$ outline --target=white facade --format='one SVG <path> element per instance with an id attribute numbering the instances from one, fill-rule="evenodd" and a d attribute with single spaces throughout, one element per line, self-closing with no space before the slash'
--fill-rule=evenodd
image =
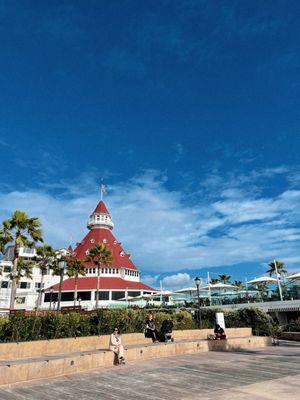
<path id="1" fill-rule="evenodd" d="M 17 288 L 15 305 L 15 309 L 23 309 L 32 310 L 36 308 L 40 288 L 41 278 L 41 274 L 39 268 L 33 266 L 32 273 L 32 279 L 24 278 L 26 277 L 21 278 Z M 3 272 L 0 276 L 0 311 L 4 312 L 9 310 L 11 290 L 11 282 L 9 277 L 12 266 L 12 261 L 1 260 L 0 263 L 0 270 Z M 50 269 L 44 277 L 44 282 L 43 287 L 49 287 L 59 282 L 59 276 L 53 276 Z M 19 256 L 26 259 L 30 259 L 36 256 L 36 252 L 34 248 L 24 248 L 24 247 L 19 250 Z M 62 249 L 62 252 L 67 250 Z"/>

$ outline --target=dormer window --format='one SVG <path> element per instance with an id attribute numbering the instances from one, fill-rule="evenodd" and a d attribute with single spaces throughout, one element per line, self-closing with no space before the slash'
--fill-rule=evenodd
<path id="1" fill-rule="evenodd" d="M 103 243 L 107 243 L 107 239 L 105 237 L 102 241 Z"/>
<path id="2" fill-rule="evenodd" d="M 90 239 L 90 243 L 95 243 L 95 239 Z"/>
<path id="3" fill-rule="evenodd" d="M 121 257 L 124 257 L 125 256 L 125 252 L 123 251 L 121 251 L 120 254 Z"/>
<path id="4" fill-rule="evenodd" d="M 87 255 L 89 255 L 89 250 L 86 250 L 85 253 Z"/>

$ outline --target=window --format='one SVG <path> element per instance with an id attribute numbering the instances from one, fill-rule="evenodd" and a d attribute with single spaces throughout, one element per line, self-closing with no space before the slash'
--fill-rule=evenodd
<path id="1" fill-rule="evenodd" d="M 95 243 L 95 239 L 90 239 L 90 243 Z"/>
<path id="2" fill-rule="evenodd" d="M 115 274 L 115 268 L 113 268 L 112 271 L 113 274 Z"/>
<path id="3" fill-rule="evenodd" d="M 99 300 L 109 300 L 109 291 L 100 291 L 99 294 Z M 98 293 L 95 293 L 95 299 L 97 294 Z"/>
<path id="4" fill-rule="evenodd" d="M 128 296 L 135 297 L 140 295 L 142 293 L 138 291 L 128 291 Z"/>
<path id="5" fill-rule="evenodd" d="M 121 251 L 120 254 L 121 257 L 124 257 L 125 255 L 124 251 Z"/>
<path id="6" fill-rule="evenodd" d="M 118 300 L 125 297 L 125 292 L 123 291 L 112 291 L 112 300 Z"/>
<path id="7" fill-rule="evenodd" d="M 2 281 L 1 284 L 1 288 L 8 288 L 9 286 L 9 281 Z"/>
<path id="8" fill-rule="evenodd" d="M 77 296 L 78 300 L 79 298 L 83 301 L 91 300 L 91 292 L 89 291 L 84 291 L 82 292 L 78 292 Z"/>
<path id="9" fill-rule="evenodd" d="M 92 268 L 94 269 L 92 270 L 95 275 L 96 272 L 96 268 Z"/>
<path id="10" fill-rule="evenodd" d="M 113 244 L 117 244 L 117 240 L 114 240 Z"/>
<path id="11" fill-rule="evenodd" d="M 89 250 L 86 250 L 85 253 L 87 255 L 89 255 Z"/>
<path id="12" fill-rule="evenodd" d="M 104 268 L 103 269 L 102 267 L 101 272 L 104 273 Z"/>
<path id="13" fill-rule="evenodd" d="M 6 265 L 5 265 L 3 269 L 3 272 L 10 272 L 11 271 L 11 267 Z"/>
<path id="14" fill-rule="evenodd" d="M 30 248 L 27 247 L 23 248 L 23 254 L 26 254 L 24 253 L 29 254 L 34 254 L 35 251 L 34 248 Z"/>
<path id="15" fill-rule="evenodd" d="M 30 289 L 30 282 L 20 282 L 18 286 L 20 289 Z"/>
<path id="16" fill-rule="evenodd" d="M 39 282 L 35 282 L 35 289 L 40 289 L 41 285 L 41 283 Z"/>
<path id="17" fill-rule="evenodd" d="M 16 303 L 19 304 L 25 304 L 25 297 L 16 297 Z"/>
<path id="18" fill-rule="evenodd" d="M 105 273 L 108 273 L 108 268 L 105 268 Z"/>
<path id="19" fill-rule="evenodd" d="M 107 243 L 107 239 L 105 237 L 102 241 L 103 243 Z"/>
<path id="20" fill-rule="evenodd" d="M 74 301 L 74 292 L 63 292 L 61 296 L 61 301 Z"/>

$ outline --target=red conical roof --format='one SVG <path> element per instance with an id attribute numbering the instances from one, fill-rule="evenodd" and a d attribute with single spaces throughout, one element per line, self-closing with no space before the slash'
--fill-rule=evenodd
<path id="1" fill-rule="evenodd" d="M 100 200 L 100 201 L 93 212 L 93 214 L 96 213 L 101 213 L 110 215 L 109 211 L 108 211 L 104 202 L 102 201 L 104 200 Z"/>

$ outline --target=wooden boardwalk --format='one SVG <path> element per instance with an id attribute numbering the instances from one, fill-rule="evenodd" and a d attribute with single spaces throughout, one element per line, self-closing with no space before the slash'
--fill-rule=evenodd
<path id="1" fill-rule="evenodd" d="M 123 366 L 95 370 L 80 374 L 71 375 L 58 378 L 16 385 L 10 388 L 0 388 L 0 400 L 65 400 L 69 399 L 88 400 L 92 399 L 111 400 L 119 399 L 138 400 L 177 400 L 203 399 L 225 400 L 234 399 L 241 400 L 278 399 L 299 400 L 300 386 L 300 343 L 292 342 L 281 342 L 280 347 L 270 347 L 233 352 L 214 352 L 168 357 L 141 362 L 130 363 Z"/>

